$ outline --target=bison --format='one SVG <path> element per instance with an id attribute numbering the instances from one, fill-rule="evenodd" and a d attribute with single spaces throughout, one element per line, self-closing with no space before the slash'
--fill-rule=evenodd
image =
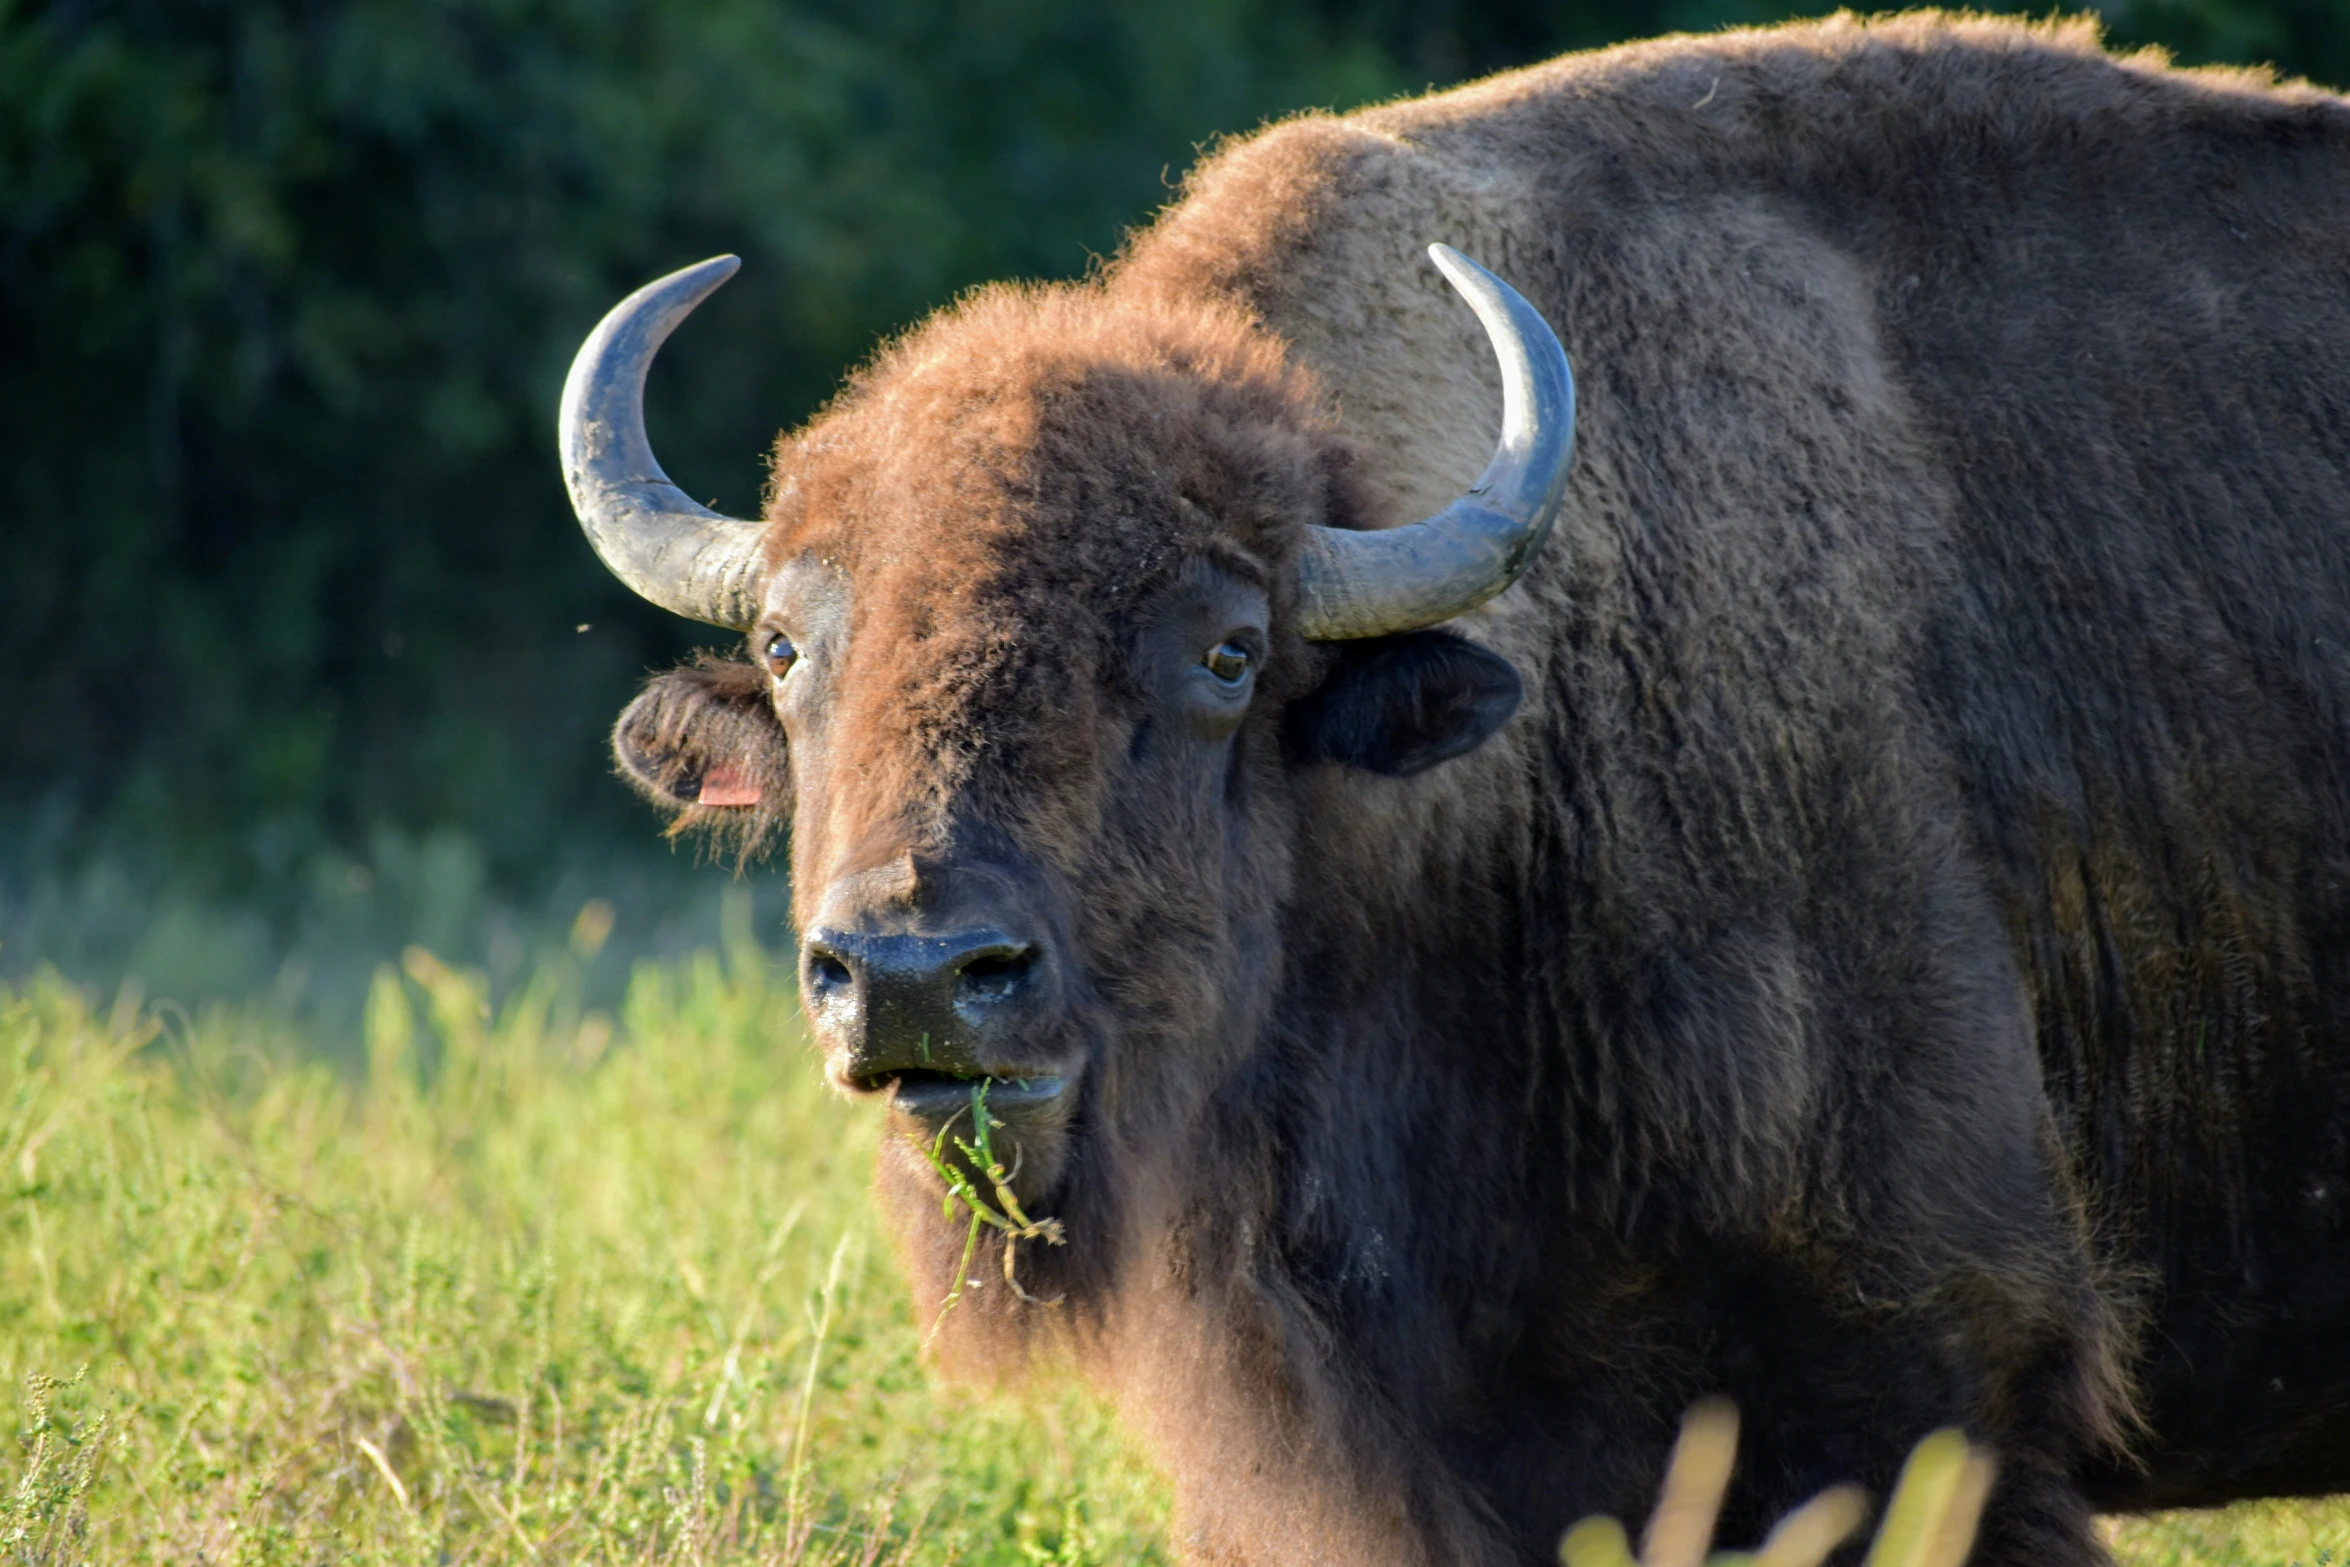
<path id="1" fill-rule="evenodd" d="M 1310 113 L 1222 147 L 1096 277 L 978 291 L 891 343 L 775 455 L 762 520 L 716 517 L 662 477 L 639 412 L 650 355 L 734 263 L 704 263 L 638 292 L 587 341 L 565 392 L 561 442 L 575 508 L 605 562 L 654 604 L 747 634 L 743 652 L 653 678 L 615 730 L 621 769 L 682 825 L 788 844 L 805 1009 L 833 1083 L 891 1107 L 878 1185 L 947 1368 L 992 1379 L 1071 1359 L 1152 1441 L 1177 1487 L 1182 1550 L 1198 1562 L 1537 1563 L 1580 1515 L 1643 1512 L 1687 1403 L 1725 1393 L 1745 1411 L 1748 1454 L 1723 1516 L 1732 1539 L 1833 1480 L 1884 1482 L 1927 1428 L 1956 1423 L 2000 1455 L 1979 1561 L 2101 1562 L 2091 1513 L 2350 1486 L 2350 105 L 2309 87 L 2104 53 L 2091 27 L 1914 15 L 1665 40 L 1586 54 L 1342 118 Z M 973 1255 L 939 1197 L 952 1178 L 995 1218 Z"/>

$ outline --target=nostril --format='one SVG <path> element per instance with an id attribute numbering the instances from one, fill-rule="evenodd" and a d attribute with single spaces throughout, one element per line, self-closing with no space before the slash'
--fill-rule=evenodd
<path id="1" fill-rule="evenodd" d="M 976 954 L 962 963 L 957 974 L 957 989 L 962 999 L 992 1001 L 1006 998 L 1026 980 L 1035 965 L 1034 948 L 993 949 Z"/>
<path id="2" fill-rule="evenodd" d="M 815 948 L 808 955 L 808 969 L 811 988 L 826 991 L 851 987 L 854 977 L 847 963 L 835 953 Z"/>

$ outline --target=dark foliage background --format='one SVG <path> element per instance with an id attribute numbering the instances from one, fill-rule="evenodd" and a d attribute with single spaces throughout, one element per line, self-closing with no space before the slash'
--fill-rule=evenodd
<path id="1" fill-rule="evenodd" d="M 581 857 L 650 842 L 651 827 L 606 774 L 600 733 L 644 669 L 673 660 L 698 634 L 629 598 L 596 565 L 570 521 L 552 454 L 553 401 L 570 352 L 604 307 L 647 277 L 724 249 L 747 264 L 663 360 L 652 396 L 655 443 L 681 484 L 738 512 L 756 506 L 764 443 L 811 411 L 873 340 L 985 277 L 1075 275 L 1158 205 L 1202 142 L 1306 105 L 1348 106 L 1623 37 L 1790 15 L 1776 0 L 1199 0 L 1182 7 L 1029 0 L 0 0 L 0 903 L 14 908 L 12 967 L 49 948 L 123 961 L 159 907 L 242 911 L 245 954 L 289 942 L 405 865 L 450 897 L 537 896 Z M 2329 82 L 2350 79 L 2345 0 L 2132 0 L 2107 16 L 2118 38 L 2167 43 L 2191 60 L 2267 60 Z M 65 933 L 99 905 L 117 940 Z"/>

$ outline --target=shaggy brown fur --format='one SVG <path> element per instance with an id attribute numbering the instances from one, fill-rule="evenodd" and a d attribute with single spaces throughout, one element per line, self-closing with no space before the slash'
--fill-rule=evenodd
<path id="1" fill-rule="evenodd" d="M 1885 1482 L 1919 1433 L 1957 1420 L 2003 1457 L 1979 1561 L 2097 1562 L 2088 1511 L 2350 1485 L 2350 192 L 2350 112 L 2319 92 L 2105 56 L 2089 30 L 1919 15 L 1665 41 L 1572 58 L 1416 103 L 1290 122 L 1220 152 L 1106 276 L 1078 287 L 985 292 L 895 343 L 776 458 L 771 610 L 802 650 L 765 730 L 741 725 L 746 686 L 700 670 L 656 684 L 621 728 L 656 787 L 724 752 L 789 769 L 794 889 L 805 921 L 880 875 L 913 903 L 984 874 L 1042 923 L 1071 976 L 1066 1026 L 1033 1046 L 1082 1080 L 1075 1116 L 1034 1177 L 1072 1242 L 1020 1264 L 1053 1313 L 983 1290 L 947 1326 L 951 1361 L 996 1376 L 1065 1350 L 1153 1437 L 1179 1486 L 1187 1552 L 1197 1561 L 1534 1563 L 1580 1514 L 1641 1514 L 1684 1405 L 1721 1390 L 1749 1417 L 1727 1540 L 1833 1480 Z M 1439 239 L 1487 262 L 1554 321 L 1580 372 L 1585 413 L 1566 515 L 1530 577 L 1454 627 L 1516 668 L 1525 706 L 1472 755 L 1399 777 L 1482 701 L 1458 643 L 1321 648 L 1297 640 L 1287 595 L 1303 527 L 1384 527 L 1433 511 L 1477 474 L 1500 408 L 1488 350 L 1417 251 Z M 1207 739 L 1183 727 L 1165 649 L 1256 594 L 1270 619 L 1246 720 Z M 921 1162 L 893 1144 L 881 1175 L 923 1306 L 942 1300 L 957 1246 Z"/>

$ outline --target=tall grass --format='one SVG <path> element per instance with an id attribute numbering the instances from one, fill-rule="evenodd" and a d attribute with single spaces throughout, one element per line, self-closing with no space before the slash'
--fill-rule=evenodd
<path id="1" fill-rule="evenodd" d="M 822 1089 L 788 993 L 738 919 L 722 951 L 637 968 L 615 1013 L 587 1006 L 580 976 L 609 926 L 591 911 L 530 979 L 495 999 L 486 979 L 415 947 L 376 974 L 365 1009 L 363 1066 L 337 1070 L 268 1009 L 145 1007 L 129 992 L 103 1004 L 49 972 L 0 992 L 0 1398 L 14 1389 L 17 1441 L 0 1444 L 0 1563 L 1128 1563 L 1166 1560 L 1164 1493 L 1095 1408 L 1065 1392 L 1018 1404 L 941 1391 L 927 1380 L 903 1287 L 864 1195 L 878 1121 Z M 2115 1532 L 2124 1560 L 2163 1567 L 2350 1557 L 2350 1512 L 2331 1503 L 2132 1521 Z"/>
<path id="2" fill-rule="evenodd" d="M 924 1378 L 904 1293 L 863 1195 L 877 1123 L 821 1089 L 787 994 L 747 939 L 723 953 L 637 971 L 617 1017 L 580 1007 L 575 973 L 556 961 L 494 1008 L 483 980 L 416 948 L 378 974 L 367 1007 L 363 1080 L 318 1065 L 259 1013 L 103 1007 L 49 974 L 0 995 L 0 1373 L 21 1394 L 20 1441 L 0 1462 L 0 1560 L 42 1562 L 1056 1562 L 1161 1559 L 1163 1496 L 1093 1409 L 1067 1396 L 1018 1407 L 940 1392 Z"/>

